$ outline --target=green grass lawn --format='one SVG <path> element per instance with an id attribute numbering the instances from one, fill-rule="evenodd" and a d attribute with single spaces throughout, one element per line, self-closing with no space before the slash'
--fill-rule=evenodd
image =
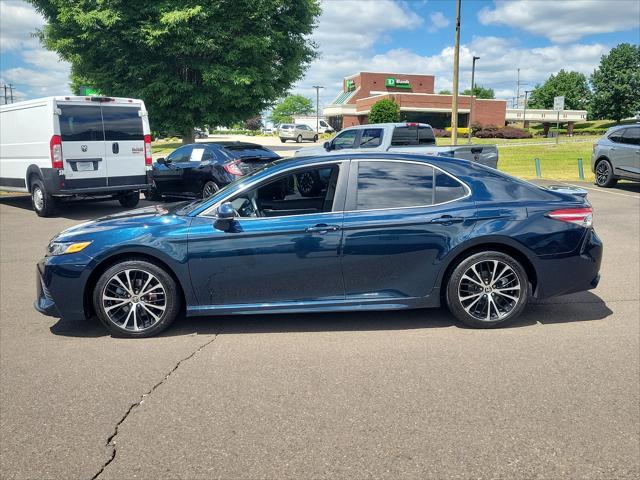
<path id="1" fill-rule="evenodd" d="M 170 153 L 174 150 L 182 145 L 181 139 L 180 141 L 179 139 L 174 141 L 175 140 L 166 141 L 162 140 L 152 143 L 152 153 L 155 155 L 165 155 Z"/>

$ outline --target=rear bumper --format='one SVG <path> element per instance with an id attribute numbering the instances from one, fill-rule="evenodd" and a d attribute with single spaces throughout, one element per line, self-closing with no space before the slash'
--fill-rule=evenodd
<path id="1" fill-rule="evenodd" d="M 539 257 L 536 268 L 537 274 L 537 286 L 535 294 L 535 298 L 545 298 L 589 290 L 596 288 L 600 280 L 600 269 L 603 250 L 603 243 L 593 229 L 589 229 L 576 252 L 564 255 L 555 255 L 551 258 Z"/>
<path id="2" fill-rule="evenodd" d="M 106 177 L 82 179 L 69 179 L 59 174 L 59 170 L 51 168 L 42 168 L 41 171 L 47 192 L 54 196 L 87 195 L 106 195 L 126 191 L 145 190 L 151 187 L 151 182 L 149 172 L 142 175 L 137 175 L 117 177 Z"/>

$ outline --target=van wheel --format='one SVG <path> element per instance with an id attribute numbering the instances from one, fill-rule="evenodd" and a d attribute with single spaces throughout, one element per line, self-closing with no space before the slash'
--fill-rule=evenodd
<path id="1" fill-rule="evenodd" d="M 57 200 L 49 194 L 46 191 L 43 181 L 36 177 L 31 184 L 31 195 L 32 205 L 37 215 L 43 217 L 47 217 L 54 214 L 57 206 Z"/>
<path id="2" fill-rule="evenodd" d="M 455 267 L 448 281 L 446 288 L 446 301 L 451 312 L 464 324 L 478 328 L 491 328 L 511 320 L 520 315 L 527 303 L 529 295 L 528 279 L 526 272 L 519 262 L 504 253 L 493 251 L 487 251 L 474 254 L 463 260 Z"/>
<path id="3" fill-rule="evenodd" d="M 153 263 L 141 260 L 128 260 L 114 265 L 104 272 L 98 280 L 93 292 L 93 305 L 98 318 L 114 335 L 124 337 L 149 337 L 166 329 L 175 319 L 180 309 L 181 297 L 176 282 L 164 269 Z"/>
<path id="4" fill-rule="evenodd" d="M 297 143 L 301 143 L 302 141 L 302 135 L 298 135 L 296 139 L 296 141 Z"/>
<path id="5" fill-rule="evenodd" d="M 140 200 L 140 195 L 138 191 L 137 191 L 119 196 L 118 200 L 122 207 L 129 208 L 133 208 L 137 206 Z"/>

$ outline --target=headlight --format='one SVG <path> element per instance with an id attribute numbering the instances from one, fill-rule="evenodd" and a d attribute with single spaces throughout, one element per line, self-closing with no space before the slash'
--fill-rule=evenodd
<path id="1" fill-rule="evenodd" d="M 85 242 L 53 242 L 49 244 L 47 251 L 48 255 L 54 256 L 79 252 L 83 250 L 93 242 L 87 241 Z"/>

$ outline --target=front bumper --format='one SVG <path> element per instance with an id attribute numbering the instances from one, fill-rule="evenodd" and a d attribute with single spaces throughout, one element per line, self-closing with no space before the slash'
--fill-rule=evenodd
<path id="1" fill-rule="evenodd" d="M 84 294 L 91 270 L 90 266 L 92 262 L 91 258 L 81 253 L 65 255 L 46 257 L 37 264 L 36 279 L 36 297 L 33 308 L 44 315 L 72 320 L 82 320 L 86 318 Z"/>

